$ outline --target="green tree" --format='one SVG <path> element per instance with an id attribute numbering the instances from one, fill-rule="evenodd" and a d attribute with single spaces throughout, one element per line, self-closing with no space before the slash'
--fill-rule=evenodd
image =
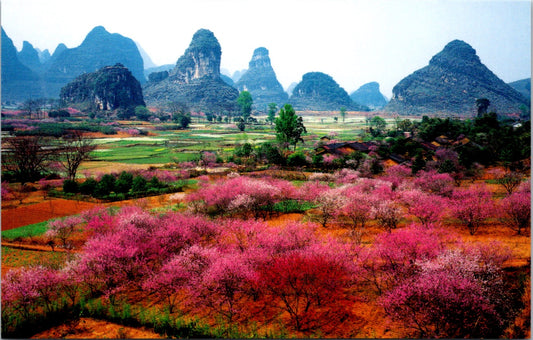
<path id="1" fill-rule="evenodd" d="M 131 189 L 133 182 L 133 176 L 130 172 L 123 171 L 119 176 L 115 184 L 115 191 L 121 193 L 126 193 Z"/>
<path id="2" fill-rule="evenodd" d="M 245 122 L 247 121 L 251 114 L 253 102 L 252 95 L 247 91 L 241 91 L 239 95 L 237 102 L 240 108 L 242 116 Z"/>
<path id="3" fill-rule="evenodd" d="M 274 123 L 275 119 L 275 115 L 278 109 L 277 104 L 275 103 L 269 103 L 268 106 L 268 113 L 267 120 L 271 125 Z"/>
<path id="4" fill-rule="evenodd" d="M 108 195 L 113 191 L 115 190 L 115 184 L 116 180 L 114 176 L 110 174 L 105 174 L 96 186 L 95 191 L 95 195 L 99 197 L 102 197 Z"/>
<path id="5" fill-rule="evenodd" d="M 345 107 L 341 107 L 340 110 L 340 115 L 342 119 L 343 124 L 345 122 L 346 114 L 346 109 Z"/>
<path id="6" fill-rule="evenodd" d="M 91 178 L 89 178 L 79 185 L 79 189 L 82 194 L 87 195 L 92 195 L 94 192 L 98 183 L 95 179 Z"/>
<path id="7" fill-rule="evenodd" d="M 377 136 L 381 134 L 385 129 L 386 125 L 386 121 L 382 118 L 378 116 L 374 116 L 370 121 L 370 131 L 373 136 Z"/>
<path id="8" fill-rule="evenodd" d="M 137 106 L 135 109 L 135 115 L 137 118 L 138 119 L 144 121 L 148 121 L 151 115 L 150 111 L 144 106 Z"/>
<path id="9" fill-rule="evenodd" d="M 405 132 L 408 132 L 412 130 L 413 129 L 413 125 L 411 121 L 409 119 L 405 119 L 397 122 L 397 126 L 398 130 Z"/>
<path id="10" fill-rule="evenodd" d="M 138 193 L 146 191 L 147 187 L 147 180 L 143 177 L 139 175 L 133 179 L 132 184 L 131 191 L 134 193 Z"/>
<path id="11" fill-rule="evenodd" d="M 237 125 L 238 129 L 242 132 L 244 132 L 245 128 L 245 123 L 243 118 L 238 118 L 237 121 Z"/>
<path id="12" fill-rule="evenodd" d="M 188 127 L 191 122 L 191 118 L 189 114 L 177 113 L 176 112 L 173 116 L 173 121 L 179 125 L 182 129 L 184 129 L 188 128 Z"/>
<path id="13" fill-rule="evenodd" d="M 297 116 L 293 108 L 290 104 L 285 104 L 283 108 L 280 109 L 279 116 L 275 120 L 276 136 L 278 141 L 286 146 L 287 148 L 292 144 L 296 149 L 296 145 L 300 140 L 303 144 L 302 134 L 306 133 L 307 131 L 303 123 L 302 117 Z"/>

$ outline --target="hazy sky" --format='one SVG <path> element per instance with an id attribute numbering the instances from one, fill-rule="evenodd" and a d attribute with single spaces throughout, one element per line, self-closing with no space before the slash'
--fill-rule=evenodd
<path id="1" fill-rule="evenodd" d="M 531 2 L 527 0 L 484 1 L 478 0 L 128 0 L 1 0 L 1 24 L 19 51 L 25 39 L 41 50 L 48 49 L 52 53 L 60 42 L 71 48 L 79 46 L 89 31 L 95 26 L 102 25 L 111 33 L 118 33 L 137 41 L 157 65 L 175 63 L 188 46 L 195 31 L 201 28 L 211 29 L 222 46 L 222 67 L 232 72 L 247 68 L 255 48 L 263 46 L 269 50 L 272 65 L 280 82 L 286 88 L 293 82 L 299 82 L 305 72 L 318 71 L 331 75 L 349 94 L 365 83 L 373 81 L 379 82 L 383 93 L 390 98 L 393 86 L 406 76 L 423 66 L 451 40 L 460 39 L 470 44 L 486 66 L 507 83 L 531 76 Z"/>

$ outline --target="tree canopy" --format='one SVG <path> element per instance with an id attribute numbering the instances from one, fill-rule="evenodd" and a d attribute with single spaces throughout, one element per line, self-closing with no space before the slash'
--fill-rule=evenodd
<path id="1" fill-rule="evenodd" d="M 237 102 L 241 110 L 242 116 L 245 121 L 250 117 L 253 103 L 252 95 L 247 91 L 241 91 L 239 95 Z"/>
<path id="2" fill-rule="evenodd" d="M 275 120 L 276 135 L 279 142 L 284 144 L 287 146 L 292 145 L 296 146 L 296 145 L 300 140 L 303 144 L 302 134 L 307 132 L 307 131 L 303 123 L 302 117 L 297 116 L 293 108 L 290 104 L 285 104 L 283 108 L 280 109 L 279 116 Z"/>

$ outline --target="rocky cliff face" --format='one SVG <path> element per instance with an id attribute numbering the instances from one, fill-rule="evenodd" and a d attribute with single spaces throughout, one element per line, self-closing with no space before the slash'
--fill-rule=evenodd
<path id="1" fill-rule="evenodd" d="M 311 72 L 304 75 L 301 82 L 295 87 L 289 101 L 296 110 L 329 111 L 338 111 L 342 107 L 351 110 L 368 110 L 368 108 L 353 102 L 346 91 L 335 82 L 331 76 L 320 72 Z"/>
<path id="2" fill-rule="evenodd" d="M 66 102 L 75 104 L 84 103 L 96 109 L 105 111 L 114 110 L 121 108 L 131 108 L 140 105 L 145 105 L 143 98 L 141 86 L 139 82 L 125 66 L 121 64 L 115 64 L 117 65 L 104 67 L 96 72 L 81 75 L 61 89 L 60 98 Z"/>
<path id="3" fill-rule="evenodd" d="M 119 34 L 110 34 L 103 26 L 97 26 L 86 37 L 80 46 L 70 49 L 64 49 L 59 52 L 59 45 L 46 68 L 48 68 L 44 76 L 49 86 L 50 91 L 49 96 L 56 97 L 59 93 L 60 88 L 80 74 L 94 72 L 107 65 L 112 65 L 120 63 L 126 66 L 137 80 L 142 83 L 146 82 L 144 74 L 143 60 L 137 47 L 134 41 Z"/>
<path id="4" fill-rule="evenodd" d="M 249 91 L 252 96 L 255 110 L 266 111 L 268 103 L 276 103 L 280 107 L 287 102 L 288 96 L 284 91 L 276 76 L 271 64 L 268 49 L 261 47 L 255 50 L 251 59 L 248 70 L 241 76 L 235 87 L 240 91 Z"/>
<path id="5" fill-rule="evenodd" d="M 417 71 L 400 81 L 393 89 L 393 96 L 389 104 L 385 107 L 385 111 L 403 114 L 446 114 L 466 116 L 471 116 L 477 113 L 475 101 L 479 98 L 488 98 L 491 104 L 488 110 L 503 114 L 521 113 L 520 106 L 526 104 L 526 99 L 519 93 L 501 80 L 485 66 L 481 62 L 474 49 L 468 44 L 459 40 L 454 40 L 445 46 L 443 50 L 436 55 L 430 60 L 429 65 Z"/>
<path id="6" fill-rule="evenodd" d="M 213 33 L 205 29 L 200 29 L 194 34 L 191 42 L 188 48 L 183 55 L 178 60 L 172 76 L 176 81 L 182 82 L 187 84 L 194 80 L 206 77 L 216 79 L 220 77 L 221 47 Z"/>
<path id="7" fill-rule="evenodd" d="M 28 98 L 39 98 L 43 96 L 42 85 L 40 77 L 28 67 L 19 61 L 17 55 L 17 51 L 12 41 L 7 35 L 3 28 L 1 30 L 1 78 L 2 82 L 1 87 L 2 101 L 22 101 Z"/>
<path id="8" fill-rule="evenodd" d="M 380 92 L 379 83 L 375 82 L 371 82 L 361 86 L 358 90 L 354 91 L 349 97 L 355 102 L 366 106 L 373 110 L 380 109 L 384 107 L 388 102 L 384 95 Z"/>
<path id="9" fill-rule="evenodd" d="M 224 82 L 220 76 L 221 47 L 213 33 L 205 29 L 201 29 L 195 33 L 189 46 L 183 55 L 178 60 L 175 67 L 167 75 L 161 74 L 151 77 L 149 82 L 144 87 L 144 92 L 147 102 L 153 105 L 165 104 L 169 102 L 176 102 L 184 104 L 194 111 L 216 112 L 236 110 L 236 100 L 238 96 L 238 91 Z"/>

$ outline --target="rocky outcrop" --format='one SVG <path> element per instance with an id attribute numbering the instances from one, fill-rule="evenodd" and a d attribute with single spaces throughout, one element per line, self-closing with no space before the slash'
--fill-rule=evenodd
<path id="1" fill-rule="evenodd" d="M 429 65 L 416 71 L 399 82 L 393 89 L 393 95 L 391 101 L 385 106 L 385 111 L 401 114 L 436 114 L 470 116 L 477 114 L 476 99 L 485 98 L 490 101 L 489 111 L 493 111 L 499 114 L 510 114 L 521 113 L 520 107 L 526 104 L 526 99 L 519 93 L 500 79 L 483 64 L 473 48 L 468 44 L 459 40 L 454 40 L 446 45 L 442 51 L 437 54 L 430 60 Z"/>
<path id="2" fill-rule="evenodd" d="M 120 63 L 126 66 L 140 83 L 145 83 L 143 60 L 137 47 L 134 41 L 117 33 L 111 34 L 103 26 L 97 26 L 86 37 L 80 46 L 70 49 L 57 48 L 52 57 L 44 75 L 50 90 L 48 95 L 52 97 L 57 97 L 61 88 L 66 84 L 81 74 L 94 72 L 107 65 L 112 65 Z"/>
<path id="3" fill-rule="evenodd" d="M 366 84 L 365 84 L 351 94 L 350 97 L 354 102 L 364 105 L 368 107 L 372 110 L 380 109 L 384 107 L 388 102 L 384 95 L 380 92 L 379 83 L 375 82 L 371 82 Z"/>
<path id="4" fill-rule="evenodd" d="M 171 101 L 186 105 L 190 110 L 197 111 L 214 112 L 235 111 L 238 91 L 224 82 L 220 76 L 221 47 L 213 33 L 205 29 L 200 29 L 195 33 L 189 46 L 183 55 L 178 60 L 175 67 L 169 72 L 168 76 L 160 75 L 151 78 L 149 82 L 144 86 L 144 94 L 147 102 L 152 105 L 166 104 Z"/>
<path id="5" fill-rule="evenodd" d="M 282 86 L 277 79 L 271 64 L 268 50 L 263 47 L 255 49 L 248 69 L 234 85 L 240 91 L 248 91 L 252 95 L 253 103 L 253 107 L 257 110 L 266 112 L 269 103 L 276 103 L 280 107 L 286 103 L 288 99 L 288 95 L 284 91 Z"/>
<path id="6" fill-rule="evenodd" d="M 289 101 L 296 110 L 325 111 L 338 111 L 343 107 L 349 110 L 368 110 L 368 108 L 353 102 L 346 91 L 337 84 L 331 76 L 320 72 L 311 72 L 303 75 L 302 80 L 294 89 Z"/>
<path id="7" fill-rule="evenodd" d="M 34 72 L 27 66 L 20 62 L 17 55 L 17 51 L 12 41 L 7 35 L 3 28 L 1 30 L 1 74 L 2 84 L 1 88 L 2 102 L 13 101 L 23 101 L 29 98 L 39 98 L 43 96 L 42 83 L 38 74 Z"/>
<path id="8" fill-rule="evenodd" d="M 145 105 L 140 83 L 124 65 L 120 64 L 115 64 L 117 65 L 104 67 L 96 72 L 81 75 L 61 89 L 60 98 L 67 103 L 76 104 L 86 104 L 90 107 L 99 110 L 108 111 L 122 108 L 126 109 L 141 105 Z"/>

